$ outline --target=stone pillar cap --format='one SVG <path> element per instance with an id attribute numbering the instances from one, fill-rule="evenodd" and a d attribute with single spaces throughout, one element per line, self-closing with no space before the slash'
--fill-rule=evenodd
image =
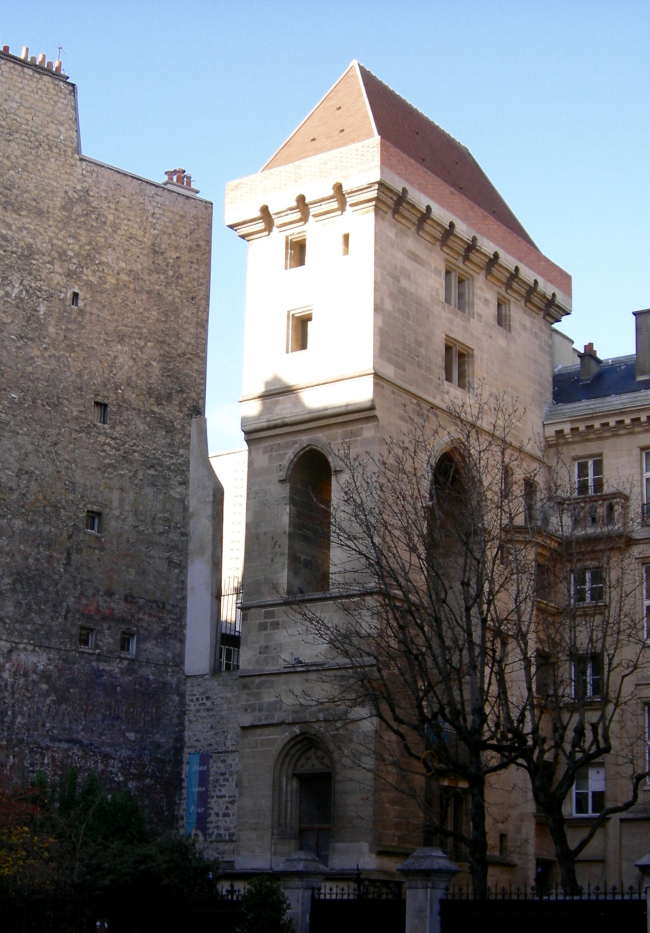
<path id="1" fill-rule="evenodd" d="M 327 868 L 313 853 L 299 850 L 288 856 L 275 871 L 287 873 L 299 873 L 320 874 L 329 872 Z"/>
<path id="2" fill-rule="evenodd" d="M 443 873 L 456 874 L 459 870 L 458 866 L 452 862 L 439 847 L 423 847 L 416 850 L 397 870 L 404 873 L 415 872 Z"/>
<path id="3" fill-rule="evenodd" d="M 635 862 L 635 866 L 639 868 L 644 875 L 650 875 L 650 852 L 641 859 Z"/>

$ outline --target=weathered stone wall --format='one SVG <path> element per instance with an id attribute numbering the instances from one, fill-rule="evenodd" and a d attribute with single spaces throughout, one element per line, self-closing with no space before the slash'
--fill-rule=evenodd
<path id="1" fill-rule="evenodd" d="M 129 783 L 170 825 L 179 793 L 184 704 L 183 650 L 185 633 L 190 425 L 193 416 L 203 412 L 212 205 L 193 197 L 80 156 L 74 84 L 41 68 L 0 53 L 0 150 L 4 167 L 0 183 L 0 383 L 0 742 L 2 759 L 20 780 L 40 767 L 95 766 L 111 781 Z M 86 531 L 86 510 L 102 512 L 101 535 Z M 94 629 L 94 650 L 79 649 L 79 626 Z M 122 631 L 136 635 L 135 658 L 119 650 Z M 108 404 L 108 424 L 94 422 L 94 402 Z"/>

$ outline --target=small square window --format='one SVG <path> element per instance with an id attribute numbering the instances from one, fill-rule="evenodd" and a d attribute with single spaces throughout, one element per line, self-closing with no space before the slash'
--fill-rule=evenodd
<path id="1" fill-rule="evenodd" d="M 286 238 L 285 258 L 285 269 L 291 269 L 304 266 L 306 262 L 306 235 L 303 235 Z"/>
<path id="2" fill-rule="evenodd" d="M 309 349 L 310 337 L 312 318 L 312 311 L 307 312 L 298 312 L 290 314 L 289 329 L 289 343 L 288 352 L 292 353 Z"/>
<path id="3" fill-rule="evenodd" d="M 88 627 L 82 626 L 79 628 L 78 643 L 79 648 L 90 650 L 94 649 L 95 639 L 95 630 Z"/>
<path id="4" fill-rule="evenodd" d="M 79 292 L 75 290 L 73 290 L 70 295 L 71 301 L 71 306 L 74 307 L 78 307 L 79 305 Z"/>
<path id="5" fill-rule="evenodd" d="M 445 273 L 445 302 L 471 317 L 473 307 L 473 298 L 472 279 L 453 269 L 446 268 Z"/>
<path id="6" fill-rule="evenodd" d="M 101 534 L 102 530 L 102 512 L 88 510 L 86 513 L 86 526 L 85 524 L 86 531 L 96 534 Z"/>
<path id="7" fill-rule="evenodd" d="M 134 633 L 125 632 L 121 632 L 120 637 L 120 653 L 131 656 L 131 657 L 135 656 L 136 641 L 136 637 Z"/>
<path id="8" fill-rule="evenodd" d="M 507 331 L 511 331 L 511 312 L 510 303 L 500 298 L 497 298 L 497 325 Z"/>
<path id="9" fill-rule="evenodd" d="M 103 402 L 95 401 L 94 404 L 94 422 L 100 424 L 104 425 L 108 423 L 108 404 Z"/>
<path id="10" fill-rule="evenodd" d="M 349 233 L 344 233 L 342 237 L 342 256 L 349 256 L 349 240 L 350 236 Z"/>
<path id="11" fill-rule="evenodd" d="M 448 340 L 445 344 L 445 380 L 450 383 L 462 389 L 466 390 L 470 388 L 471 378 L 471 372 L 473 357 L 473 352 L 468 348 L 463 347 L 455 342 Z"/>

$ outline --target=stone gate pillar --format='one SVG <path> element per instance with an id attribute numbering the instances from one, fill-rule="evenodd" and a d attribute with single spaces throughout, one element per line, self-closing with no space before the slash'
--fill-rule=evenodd
<path id="1" fill-rule="evenodd" d="M 459 870 L 457 866 L 449 860 L 439 847 L 424 847 L 416 850 L 398 870 L 404 876 L 406 883 L 406 933 L 441 933 L 440 902 L 446 889 L 454 876 Z"/>
<path id="2" fill-rule="evenodd" d="M 311 853 L 303 851 L 297 851 L 285 859 L 276 870 L 280 878 L 283 891 L 291 903 L 291 908 L 288 915 L 293 922 L 295 933 L 309 933 L 310 914 L 312 890 L 319 888 L 328 870 L 318 858 Z"/>
<path id="3" fill-rule="evenodd" d="M 643 876 L 644 890 L 646 898 L 647 924 L 646 930 L 650 933 L 650 853 L 649 853 L 634 864 L 639 869 Z"/>

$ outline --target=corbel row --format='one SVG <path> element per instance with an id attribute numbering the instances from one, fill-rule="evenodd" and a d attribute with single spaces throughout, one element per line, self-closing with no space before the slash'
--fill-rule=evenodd
<path id="1" fill-rule="evenodd" d="M 321 221 L 344 213 L 348 208 L 355 212 L 379 211 L 385 214 L 391 214 L 396 221 L 408 229 L 414 229 L 417 235 L 432 245 L 439 245 L 442 251 L 457 263 L 465 265 L 475 274 L 484 274 L 488 280 L 501 290 L 530 309 L 543 315 L 553 323 L 561 320 L 568 310 L 561 305 L 555 292 L 549 294 L 540 285 L 538 279 L 527 277 L 518 265 L 510 266 L 501 257 L 498 251 L 490 252 L 481 245 L 476 235 L 469 237 L 458 230 L 454 221 L 445 222 L 434 214 L 430 204 L 423 209 L 409 198 L 409 190 L 405 187 L 399 192 L 381 180 L 343 191 L 341 183 L 334 184 L 331 195 L 307 201 L 304 195 L 298 195 L 294 204 L 287 208 L 272 213 L 266 204 L 261 207 L 258 216 L 230 225 L 237 234 L 248 241 L 269 235 L 275 226 L 282 232 L 288 232 L 305 224 L 308 220 Z"/>

